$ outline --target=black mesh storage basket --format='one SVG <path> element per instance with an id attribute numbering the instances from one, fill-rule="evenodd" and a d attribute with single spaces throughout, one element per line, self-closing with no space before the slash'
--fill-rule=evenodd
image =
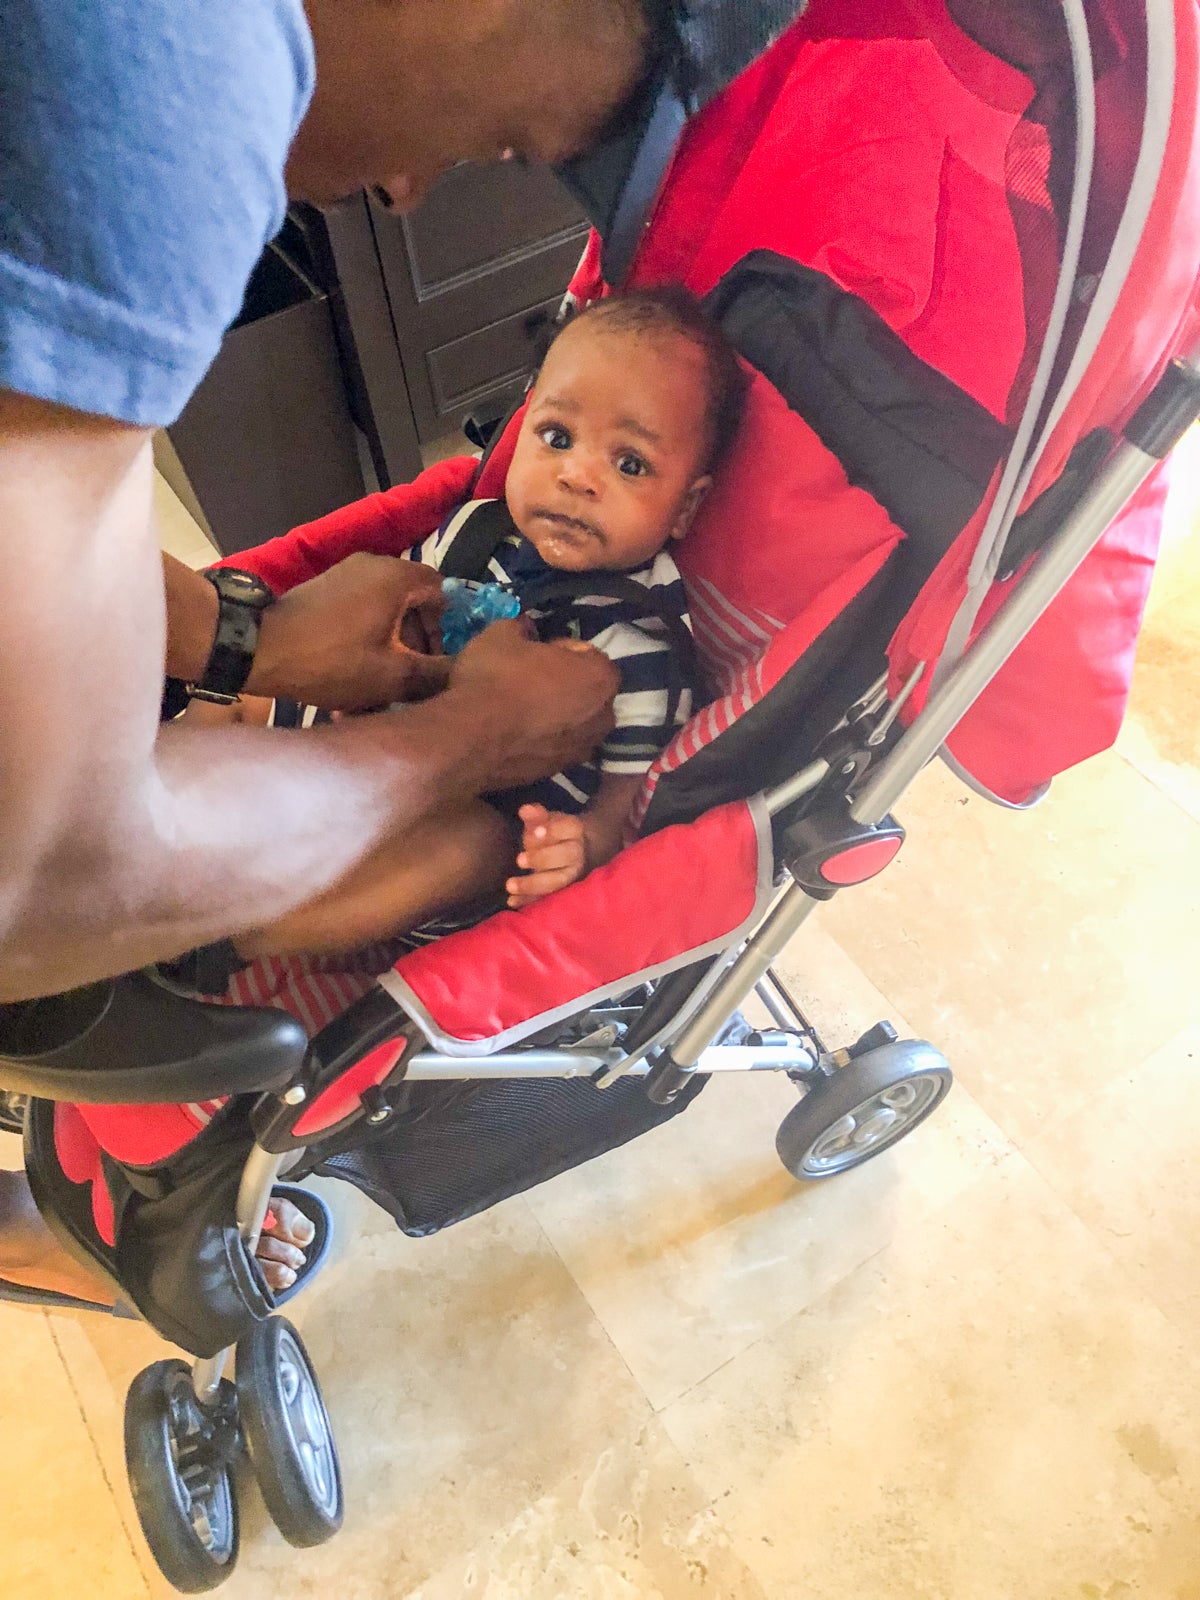
<path id="1" fill-rule="evenodd" d="M 412 1237 L 432 1234 L 630 1140 L 681 1113 L 708 1081 L 698 1074 L 669 1106 L 651 1103 L 640 1080 L 626 1079 L 603 1091 L 587 1079 L 521 1080 L 415 1083 L 407 1086 L 395 1116 L 373 1136 L 360 1121 L 346 1136 L 347 1148 L 331 1151 L 328 1143 L 306 1171 L 351 1182 L 394 1218 L 401 1230 Z"/>

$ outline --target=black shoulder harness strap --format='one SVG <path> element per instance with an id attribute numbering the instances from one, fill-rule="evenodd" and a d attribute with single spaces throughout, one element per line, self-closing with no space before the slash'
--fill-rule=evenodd
<path id="1" fill-rule="evenodd" d="M 595 597 L 621 601 L 627 612 L 634 611 L 642 618 L 656 620 L 663 628 L 671 662 L 671 679 L 664 725 L 673 728 L 680 698 L 685 687 L 692 690 L 693 710 L 699 709 L 710 698 L 703 669 L 693 636 L 678 614 L 663 606 L 646 587 L 618 572 L 585 572 L 546 580 L 531 586 L 526 595 L 526 603 L 553 616 L 556 610 L 567 609 L 581 599 Z"/>
<path id="2" fill-rule="evenodd" d="M 443 577 L 475 581 L 487 581 L 489 561 L 508 535 L 514 531 L 514 524 L 503 499 L 481 501 L 457 531 L 439 567 Z"/>

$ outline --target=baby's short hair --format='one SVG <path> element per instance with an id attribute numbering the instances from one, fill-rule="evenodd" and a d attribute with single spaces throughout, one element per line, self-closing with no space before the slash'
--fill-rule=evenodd
<path id="1" fill-rule="evenodd" d="M 556 334 L 580 322 L 596 322 L 616 331 L 638 334 L 673 333 L 697 345 L 704 357 L 707 375 L 706 417 L 708 444 L 703 463 L 704 472 L 714 472 L 732 444 L 740 426 L 751 380 L 726 336 L 695 295 L 681 284 L 674 283 L 616 293 L 587 305 L 558 329 Z"/>

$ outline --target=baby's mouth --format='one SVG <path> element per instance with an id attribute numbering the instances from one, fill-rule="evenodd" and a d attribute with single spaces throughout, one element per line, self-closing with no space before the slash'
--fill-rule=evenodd
<path id="1" fill-rule="evenodd" d="M 584 521 L 546 510 L 539 510 L 534 513 L 536 520 L 548 526 L 558 537 L 564 537 L 570 542 L 586 538 L 599 540 L 601 536 L 599 530 L 593 525 Z"/>

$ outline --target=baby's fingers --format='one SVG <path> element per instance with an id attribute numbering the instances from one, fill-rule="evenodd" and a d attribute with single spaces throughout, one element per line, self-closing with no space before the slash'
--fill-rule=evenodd
<path id="1" fill-rule="evenodd" d="M 568 839 L 560 842 L 540 843 L 535 848 L 523 850 L 517 857 L 517 866 L 531 871 L 559 870 L 570 867 L 578 873 L 583 869 L 583 851 L 581 841 Z"/>
<path id="2" fill-rule="evenodd" d="M 535 803 L 526 803 L 519 807 L 518 814 L 520 820 L 527 828 L 545 824 L 549 819 L 551 814 L 545 806 Z"/>
<path id="3" fill-rule="evenodd" d="M 544 813 L 544 819 L 524 826 L 523 849 L 540 849 L 546 846 L 581 841 L 584 836 L 583 820 L 580 816 L 555 812 Z"/>
<path id="4" fill-rule="evenodd" d="M 545 837 L 545 829 L 552 814 L 542 805 L 531 803 L 519 807 L 518 816 L 522 826 L 522 848 L 532 847 L 535 842 Z"/>
<path id="5" fill-rule="evenodd" d="M 519 909 L 535 900 L 569 885 L 578 879 L 580 872 L 573 867 L 565 867 L 561 869 L 531 872 L 522 877 L 508 880 L 506 885 L 507 903 L 510 909 Z"/>

